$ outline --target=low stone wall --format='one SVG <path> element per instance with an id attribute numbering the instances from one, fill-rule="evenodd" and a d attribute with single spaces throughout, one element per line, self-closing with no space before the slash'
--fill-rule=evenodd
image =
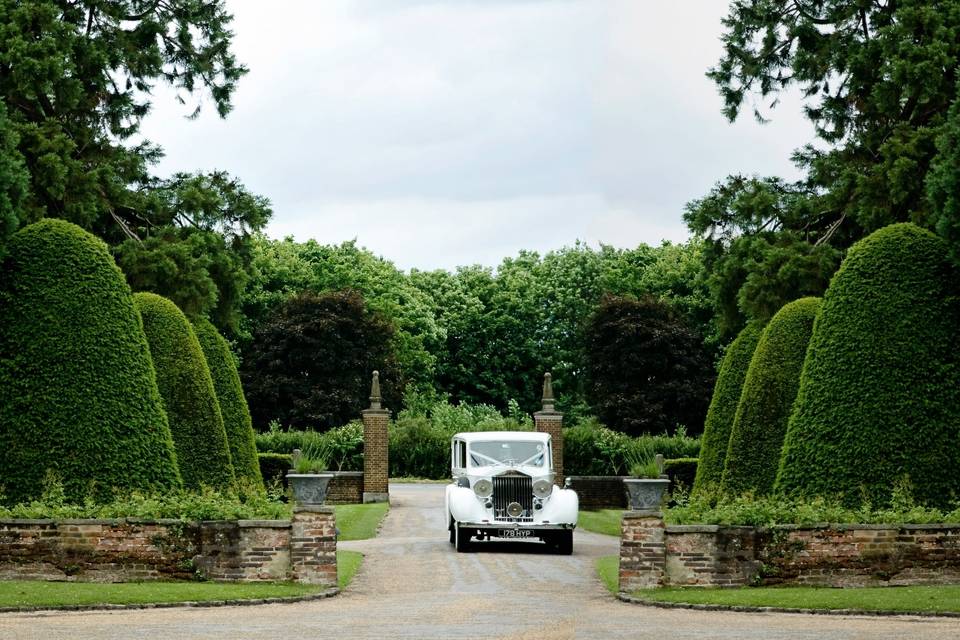
<path id="1" fill-rule="evenodd" d="M 626 508 L 627 504 L 625 486 L 623 482 L 624 476 L 570 476 L 572 488 L 577 492 L 580 507 L 585 509 L 606 508 Z"/>
<path id="2" fill-rule="evenodd" d="M 293 580 L 336 586 L 336 540 L 334 512 L 330 507 L 318 507 L 308 512 L 295 511 L 293 521 L 210 521 L 187 523 L 177 520 L 118 519 L 114 520 L 0 520 L 0 580 L 19 579 L 95 582 L 120 582 L 161 579 L 189 579 L 197 577 L 221 581 Z"/>
<path id="3" fill-rule="evenodd" d="M 960 524 L 910 525 L 825 524 L 813 526 L 780 526 L 769 528 L 712 526 L 664 526 L 660 514 L 649 512 L 626 512 L 622 521 L 620 561 L 620 590 L 628 591 L 661 586 L 730 586 L 788 584 L 839 587 L 932 584 L 960 584 Z"/>
<path id="4" fill-rule="evenodd" d="M 363 500 L 364 475 L 362 471 L 351 472 L 347 471 L 330 472 L 334 475 L 329 484 L 326 503 L 335 505 L 342 504 L 361 504 Z"/>

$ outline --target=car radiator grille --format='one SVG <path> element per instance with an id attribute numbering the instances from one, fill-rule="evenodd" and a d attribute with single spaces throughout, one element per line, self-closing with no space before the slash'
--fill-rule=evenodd
<path id="1" fill-rule="evenodd" d="M 533 506 L 532 477 L 524 475 L 493 476 L 493 499 L 495 520 L 510 522 L 531 522 Z M 507 514 L 507 506 L 513 502 L 518 502 L 524 510 L 520 517 L 512 517 Z"/>

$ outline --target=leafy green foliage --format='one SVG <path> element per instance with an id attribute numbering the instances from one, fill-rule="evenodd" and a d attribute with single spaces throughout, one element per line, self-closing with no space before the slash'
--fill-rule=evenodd
<path id="1" fill-rule="evenodd" d="M 773 491 L 788 421 L 798 389 L 801 371 L 820 302 L 819 298 L 802 298 L 786 305 L 776 314 L 764 330 L 749 365 L 730 435 L 721 484 L 722 489 L 733 494 L 751 492 L 765 494 Z"/>
<path id="2" fill-rule="evenodd" d="M 328 430 L 324 432 L 292 430 L 286 431 L 281 430 L 278 422 L 272 422 L 269 431 L 256 434 L 256 445 L 262 456 L 266 453 L 274 453 L 289 456 L 294 449 L 305 450 L 311 448 L 318 448 L 327 452 L 330 469 L 340 471 L 359 471 L 363 469 L 363 424 L 359 421 L 352 421 L 346 425 Z"/>
<path id="3" fill-rule="evenodd" d="M 874 233 L 853 247 L 825 294 L 804 365 L 797 398 L 789 423 L 776 487 L 789 494 L 836 497 L 851 505 L 865 499 L 882 504 L 889 502 L 893 485 L 906 475 L 912 481 L 916 497 L 922 503 L 941 507 L 960 494 L 960 389 L 958 275 L 948 261 L 945 242 L 912 224 L 895 224 Z"/>
<path id="4" fill-rule="evenodd" d="M 251 242 L 251 277 L 243 294 L 243 320 L 241 324 L 240 341 L 245 353 L 256 330 L 266 324 L 287 299 L 304 291 L 321 293 L 349 290 L 359 292 L 369 308 L 383 318 L 388 318 L 394 326 L 389 349 L 395 354 L 394 371 L 399 386 L 429 387 L 433 379 L 436 353 L 443 339 L 426 295 L 414 287 L 409 279 L 391 263 L 350 242 L 335 246 L 321 245 L 315 241 L 297 243 L 290 239 L 275 242 L 258 235 Z"/>
<path id="5" fill-rule="evenodd" d="M 133 296 L 142 320 L 157 378 L 157 383 L 169 421 L 181 474 L 186 487 L 193 489 L 208 487 L 221 490 L 230 490 L 235 486 L 236 480 L 223 420 L 209 369 L 196 334 L 184 314 L 171 301 L 152 293 L 141 292 Z"/>
<path id="6" fill-rule="evenodd" d="M 806 113 L 825 145 L 808 145 L 796 153 L 795 162 L 808 173 L 804 182 L 811 190 L 815 205 L 808 208 L 804 227 L 821 239 L 838 232 L 851 238 L 840 246 L 888 224 L 911 220 L 927 224 L 929 209 L 923 184 L 937 149 L 935 142 L 945 123 L 947 111 L 956 98 L 957 66 L 960 55 L 960 1 L 903 0 L 898 2 L 874 3 L 833 0 L 811 3 L 744 0 L 733 3 L 724 24 L 724 56 L 710 74 L 725 99 L 725 116 L 734 120 L 751 95 L 773 100 L 790 87 L 798 87 L 807 99 Z"/>
<path id="7" fill-rule="evenodd" d="M 274 418 L 285 426 L 294 428 L 317 427 L 322 429 L 344 424 L 357 416 L 368 404 L 371 372 L 379 369 L 387 408 L 399 404 L 394 354 L 392 350 L 394 327 L 386 318 L 368 308 L 363 297 L 355 291 L 319 293 L 305 292 L 287 299 L 254 334 L 254 341 L 248 348 L 241 370 L 255 426 L 262 429 Z"/>
<path id="8" fill-rule="evenodd" d="M 76 501 L 88 496 L 106 500 L 114 490 L 175 489 L 180 483 L 171 435 L 158 390 L 146 340 L 129 290 L 104 243 L 66 221 L 46 220 L 27 226 L 12 236 L 0 279 L 0 470 L 6 499 L 15 502 L 38 496 L 45 471 L 54 470 L 65 479 L 67 496 Z"/>
<path id="9" fill-rule="evenodd" d="M 930 201 L 932 225 L 939 235 L 946 239 L 954 262 L 960 264 L 960 99 L 960 80 L 958 80 L 958 93 L 948 111 L 947 118 L 937 139 L 937 154 L 932 161 L 926 184 L 928 197 Z"/>
<path id="10" fill-rule="evenodd" d="M 290 453 L 282 453 L 266 452 L 258 454 L 258 462 L 261 475 L 267 484 L 275 482 L 283 482 L 286 474 L 293 467 L 292 456 Z"/>
<path id="11" fill-rule="evenodd" d="M 7 116 L 5 106 L 0 102 L 0 260 L 5 254 L 5 246 L 8 238 L 16 229 L 19 223 L 19 214 L 22 203 L 27 191 L 29 178 L 22 156 L 17 149 L 18 137 Z"/>
<path id="12" fill-rule="evenodd" d="M 810 498 L 775 496 L 756 496 L 749 493 L 737 496 L 705 491 L 691 497 L 674 494 L 677 504 L 664 510 L 665 520 L 671 524 L 702 524 L 768 526 L 783 524 L 808 525 L 824 523 L 851 523 L 874 524 L 899 523 L 919 524 L 940 523 L 960 523 L 960 509 L 946 510 L 915 505 L 906 486 L 894 486 L 894 498 L 889 506 L 876 507 L 867 501 L 854 508 L 822 497 Z"/>
<path id="13" fill-rule="evenodd" d="M 696 475 L 698 463 L 698 458 L 694 457 L 685 457 L 687 458 L 664 459 L 664 473 L 670 477 L 672 487 L 682 487 L 688 490 L 693 486 Z"/>
<path id="14" fill-rule="evenodd" d="M 627 475 L 632 465 L 638 463 L 643 464 L 653 461 L 658 453 L 669 459 L 692 458 L 698 455 L 700 448 L 700 440 L 686 435 L 685 431 L 680 430 L 674 435 L 645 435 L 634 438 L 602 426 L 594 420 L 587 420 L 564 429 L 564 470 L 567 475 Z"/>
<path id="15" fill-rule="evenodd" d="M 246 72 L 231 53 L 231 18 L 222 1 L 181 0 L 147 3 L 137 0 L 60 2 L 55 0 L 1 0 L 0 11 L 0 50 L 3 54 L 0 95 L 19 138 L 18 148 L 31 170 L 24 219 L 29 222 L 45 216 L 65 218 L 112 241 L 126 236 L 129 229 L 151 221 L 152 185 L 147 169 L 162 153 L 147 141 L 125 144 L 138 134 L 141 120 L 149 111 L 150 90 L 160 82 L 176 87 L 182 100 L 208 90 L 221 117 L 230 110 L 230 99 L 240 77 Z"/>
<path id="16" fill-rule="evenodd" d="M 740 330 L 747 319 L 768 320 L 786 303 L 799 297 L 822 295 L 839 263 L 840 251 L 835 247 L 844 247 L 850 241 L 843 232 L 835 230 L 831 242 L 816 243 L 809 230 L 813 195 L 806 188 L 786 184 L 778 178 L 751 178 L 735 175 L 718 184 L 703 198 L 689 202 L 683 215 L 689 229 L 703 240 L 705 278 L 715 314 L 715 337 L 721 341 Z"/>
<path id="17" fill-rule="evenodd" d="M 731 432 L 747 371 L 752 357 L 763 330 L 763 323 L 754 320 L 746 326 L 729 346 L 722 361 L 705 422 L 697 473 L 693 488 L 695 494 L 720 484 Z"/>
<path id="18" fill-rule="evenodd" d="M 71 501 L 65 494 L 63 484 L 54 476 L 48 474 L 43 485 L 43 492 L 37 499 L 16 504 L 10 507 L 0 507 L 0 518 L 34 518 L 57 519 L 86 518 L 143 518 L 150 519 L 171 518 L 187 521 L 210 520 L 263 519 L 288 519 L 291 515 L 291 506 L 281 501 L 275 496 L 264 495 L 262 491 L 218 492 L 208 487 L 198 491 L 181 490 L 158 492 L 133 491 L 116 495 L 111 501 L 99 504 L 89 499 L 82 501 Z"/>
<path id="19" fill-rule="evenodd" d="M 606 295 L 590 319 L 584 332 L 585 370 L 588 383 L 588 399 L 602 422 L 632 435 L 673 431 L 678 425 L 688 425 L 697 432 L 703 422 L 713 381 L 709 359 L 701 340 L 669 306 L 650 297 L 639 299 Z"/>
<path id="20" fill-rule="evenodd" d="M 242 389 L 235 359 L 226 340 L 208 320 L 198 319 L 192 323 L 211 375 L 230 450 L 230 457 L 238 483 L 244 481 L 255 487 L 263 487 L 263 482 L 257 457 L 256 443 L 249 410 Z"/>

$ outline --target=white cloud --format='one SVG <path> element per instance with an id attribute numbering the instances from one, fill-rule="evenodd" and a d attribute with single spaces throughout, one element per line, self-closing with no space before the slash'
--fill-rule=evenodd
<path id="1" fill-rule="evenodd" d="M 725 0 L 689 0 L 675 3 L 587 0 L 528 2 L 287 0 L 281 12 L 273 2 L 232 1 L 237 57 L 251 68 L 235 95 L 235 110 L 224 122 L 208 107 L 196 122 L 178 117 L 190 110 L 175 105 L 168 92 L 158 90 L 154 111 L 143 130 L 168 151 L 158 171 L 226 169 L 274 201 L 275 217 L 268 232 L 334 243 L 354 238 L 404 267 L 435 268 L 475 262 L 493 264 L 523 248 L 549 250 L 582 239 L 625 246 L 683 238 L 682 207 L 729 172 L 793 175 L 789 151 L 812 137 L 795 100 L 784 101 L 771 125 L 758 126 L 748 116 L 729 126 L 720 114 L 720 98 L 703 72 L 718 59 Z"/>

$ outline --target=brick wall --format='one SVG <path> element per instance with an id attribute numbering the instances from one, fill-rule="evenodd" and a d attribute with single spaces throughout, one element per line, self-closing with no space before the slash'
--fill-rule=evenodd
<path id="1" fill-rule="evenodd" d="M 797 584 L 838 587 L 932 584 L 960 584 L 960 524 L 900 525 L 827 524 L 815 526 L 782 526 L 767 528 L 711 526 L 663 526 L 662 519 L 626 512 L 622 522 L 620 582 L 622 590 L 633 590 L 663 585 L 678 586 L 739 586 L 751 584 Z"/>
<path id="2" fill-rule="evenodd" d="M 621 529 L 619 584 L 619 590 L 629 592 L 641 589 L 653 588 L 663 584 L 665 567 L 665 528 L 663 520 L 659 513 L 633 511 L 624 513 Z"/>
<path id="3" fill-rule="evenodd" d="M 119 582 L 160 579 L 190 579 L 199 576 L 212 580 L 233 581 L 282 580 L 298 579 L 292 560 L 294 550 L 302 557 L 311 553 L 316 555 L 311 582 L 336 586 L 335 525 L 332 509 L 321 507 L 322 512 L 311 517 L 309 540 L 293 541 L 291 533 L 297 522 L 297 513 L 292 521 L 257 521 L 251 520 L 186 523 L 176 520 L 119 519 L 115 520 L 0 520 L 0 579 L 25 579 L 94 582 Z"/>
<path id="4" fill-rule="evenodd" d="M 577 492 L 580 507 L 585 509 L 604 508 L 626 508 L 627 504 L 625 485 L 623 483 L 624 476 L 570 476 L 572 483 L 572 488 Z"/>
<path id="5" fill-rule="evenodd" d="M 336 472 L 329 472 L 334 475 L 329 484 L 325 503 L 334 505 L 343 504 L 358 504 L 363 502 L 364 480 L 364 473 L 359 471 L 353 472 L 338 471 Z"/>
<path id="6" fill-rule="evenodd" d="M 388 453 L 388 437 L 389 411 L 381 409 L 369 409 L 362 412 L 362 416 L 364 428 L 364 443 L 363 502 L 381 502 L 388 501 L 389 462 Z"/>

